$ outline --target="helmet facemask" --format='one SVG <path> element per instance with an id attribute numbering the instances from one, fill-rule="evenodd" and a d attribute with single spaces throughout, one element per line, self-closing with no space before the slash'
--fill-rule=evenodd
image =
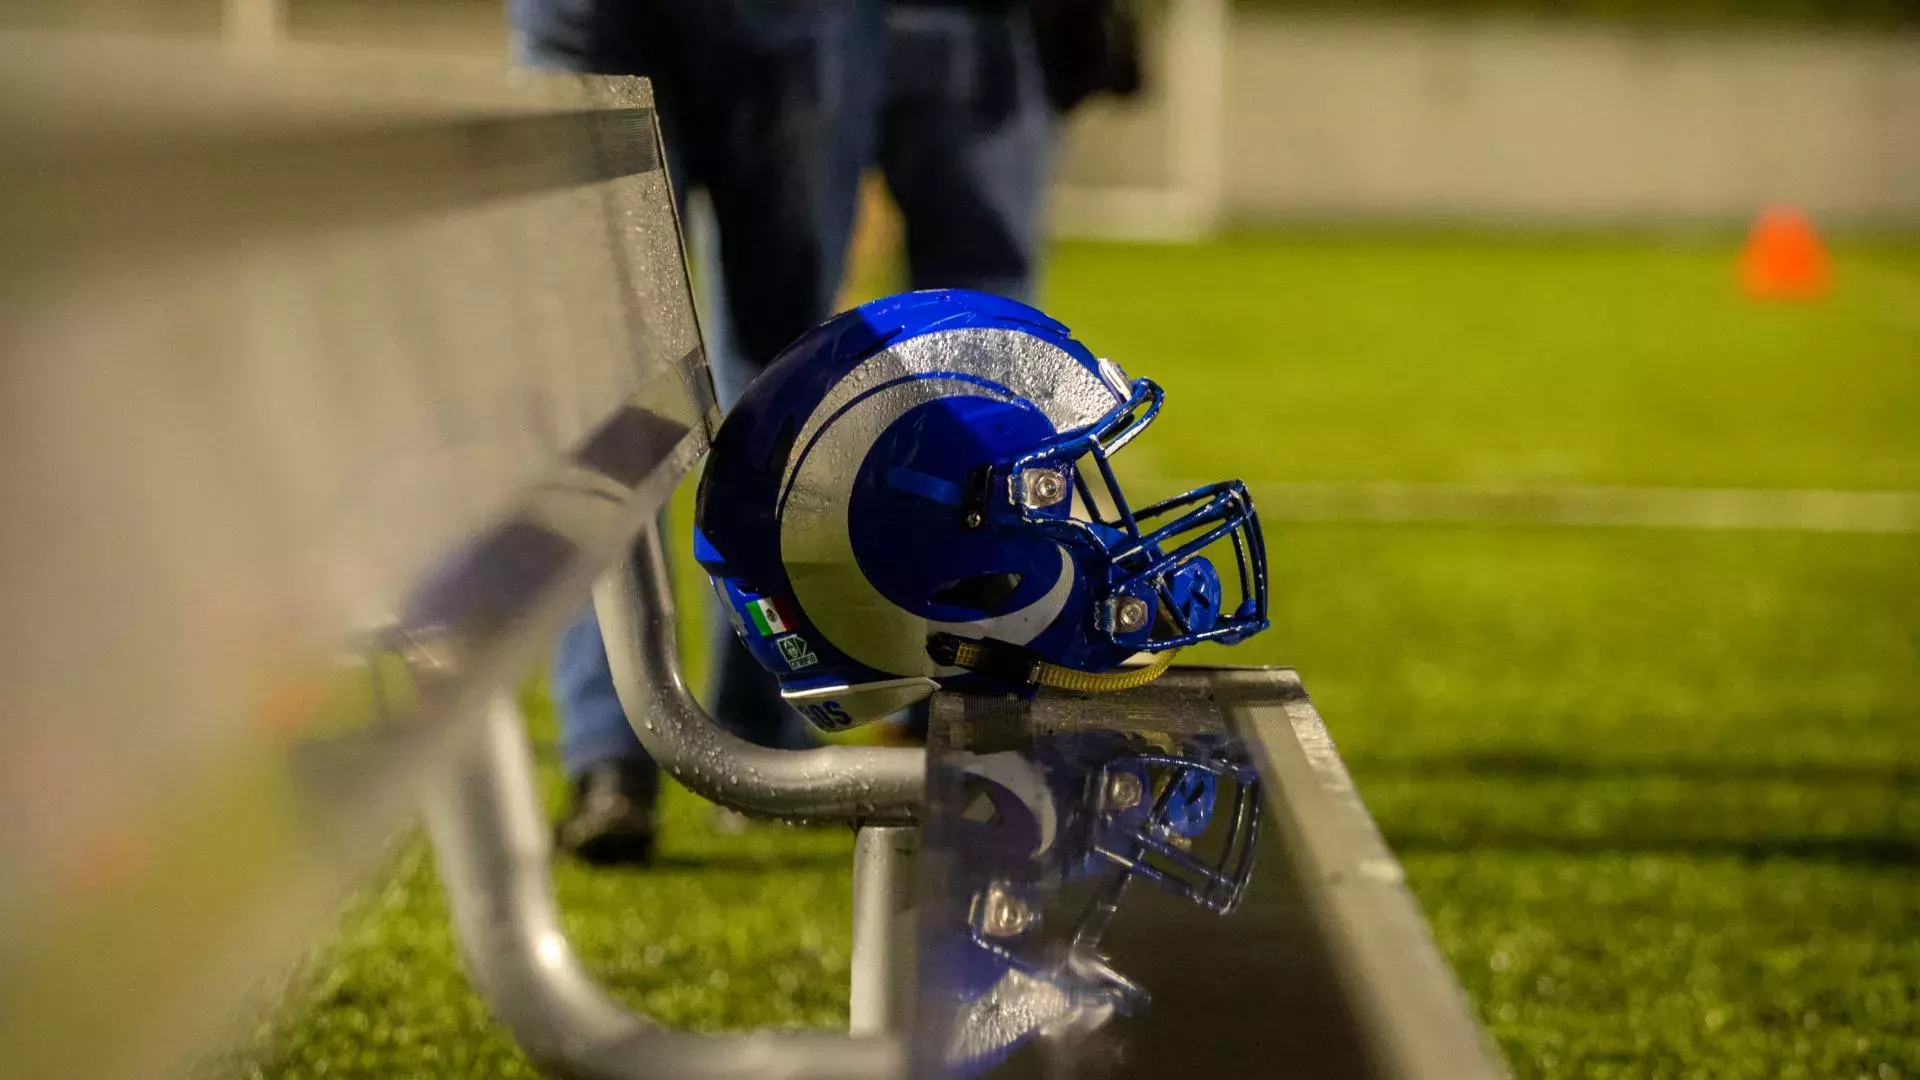
<path id="1" fill-rule="evenodd" d="M 1186 644 L 1235 642 L 1267 626 L 1264 550 L 1250 497 L 1238 480 L 1213 484 L 1149 505 L 1122 492 L 1111 458 L 1146 430 L 1164 401 L 1151 380 L 1130 381 L 1039 311 L 983 294 L 939 290 L 874 301 L 803 336 L 754 385 L 717 433 L 698 505 L 696 551 L 749 652 L 779 679 L 782 695 L 822 728 L 838 729 L 880 718 L 940 690 L 1029 694 L 1043 686 L 1084 692 L 1124 690 L 1153 680 Z"/>
<path id="2" fill-rule="evenodd" d="M 1044 536 L 1069 551 L 1079 564 L 1091 598 L 1092 624 L 1086 628 L 1092 671 L 1108 670 L 1139 653 L 1168 653 L 1200 642 L 1234 643 L 1267 626 L 1265 552 L 1258 519 L 1244 483 L 1235 479 L 1216 483 L 1134 510 L 1115 475 L 1111 459 L 1156 419 L 1165 394 L 1151 379 L 1133 380 L 1127 398 L 1089 427 L 1044 440 L 1038 447 L 994 469 L 979 488 L 980 507 L 969 509 L 969 523 L 1010 523 Z M 1230 550 L 1238 594 L 1229 609 L 1214 558 Z M 1082 690 L 1127 688 L 1069 681 L 1059 684 Z"/>
<path id="3" fill-rule="evenodd" d="M 1215 913 L 1228 915 L 1238 904 L 1248 883 L 1259 832 L 1259 778 L 1252 766 L 1209 762 L 1168 755 L 1138 755 L 1109 762 L 1099 774 L 1100 809 L 1092 838 L 1092 851 L 1136 877 L 1144 878 Z"/>

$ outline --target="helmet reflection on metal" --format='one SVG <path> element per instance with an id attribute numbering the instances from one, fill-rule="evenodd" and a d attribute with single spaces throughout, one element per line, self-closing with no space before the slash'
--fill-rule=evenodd
<path id="1" fill-rule="evenodd" d="M 951 945 L 935 959 L 955 1000 L 942 1064 L 951 1073 L 974 1074 L 991 1067 L 1025 1042 L 1082 1036 L 1147 1005 L 1148 991 L 1113 968 L 1101 945 L 1133 881 L 1142 880 L 1219 915 L 1232 913 L 1247 889 L 1260 822 L 1259 781 L 1251 763 L 1221 747 L 1186 747 L 1195 754 L 1142 748 L 1137 737 L 1103 733 L 1061 737 L 1033 753 L 989 753 L 966 761 L 951 842 L 969 892 Z"/>

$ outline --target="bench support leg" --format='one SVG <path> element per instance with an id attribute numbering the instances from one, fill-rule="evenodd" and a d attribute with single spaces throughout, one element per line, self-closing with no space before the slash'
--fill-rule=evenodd
<path id="1" fill-rule="evenodd" d="M 677 656 L 675 614 L 664 548 L 655 523 L 649 522 L 636 537 L 634 556 L 611 567 L 594 589 L 595 604 L 617 693 L 640 742 L 667 773 L 702 797 L 743 813 L 795 819 L 912 822 L 924 800 L 925 754 L 919 749 L 829 745 L 807 750 L 779 750 L 751 744 L 719 726 L 694 699 L 683 681 Z"/>
<path id="2" fill-rule="evenodd" d="M 902 1034 L 913 1025 L 916 940 L 916 870 L 920 846 L 919 828 L 904 826 L 866 826 L 858 831 L 854 859 L 853 904 L 853 942 L 851 962 L 850 1030 L 853 1035 Z"/>
<path id="3" fill-rule="evenodd" d="M 424 810 L 469 977 L 496 1017 L 543 1072 L 570 1080 L 647 1080 L 654 1077 L 703 1078 L 765 1077 L 786 1080 L 879 1080 L 903 1074 L 906 1060 L 900 1042 L 890 1038 L 851 1038 L 842 1034 L 761 1032 L 703 1037 L 665 1029 L 627 1009 L 593 981 L 562 931 L 549 868 L 550 843 L 522 718 L 511 699 L 502 697 L 491 706 L 480 740 L 453 773 L 426 794 Z"/>

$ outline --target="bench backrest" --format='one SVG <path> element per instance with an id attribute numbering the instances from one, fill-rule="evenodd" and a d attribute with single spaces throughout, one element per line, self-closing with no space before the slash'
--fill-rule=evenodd
<path id="1" fill-rule="evenodd" d="M 8 34 L 0 42 L 0 336 L 0 489 L 11 517 L 0 537 L 0 716 L 0 1044 L 13 1075 L 140 1074 L 198 1044 L 249 983 L 279 968 L 408 814 L 413 785 L 456 750 L 476 702 L 517 678 L 702 450 L 716 417 L 645 82 L 522 75 L 435 58 L 287 51 L 251 60 L 211 45 L 85 42 Z"/>

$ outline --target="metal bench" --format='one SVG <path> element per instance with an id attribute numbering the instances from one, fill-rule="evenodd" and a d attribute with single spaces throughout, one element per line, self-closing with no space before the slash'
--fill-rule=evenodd
<path id="1" fill-rule="evenodd" d="M 926 793 L 964 770 L 982 723 L 1020 746 L 1095 722 L 1122 705 L 1051 696 L 1014 704 L 941 698 L 932 749 L 761 750 L 723 733 L 689 696 L 673 657 L 673 610 L 653 519 L 717 423 L 645 82 L 514 75 L 439 59 L 295 50 L 259 57 L 201 45 L 0 35 L 0 341 L 7 367 L 1 489 L 15 514 L 4 547 L 7 643 L 0 660 L 0 1051 L 18 1076 L 161 1075 L 228 1038 L 347 889 L 423 806 L 473 982 L 532 1059 L 557 1077 L 885 1077 L 939 1064 L 912 1046 L 936 1038 L 949 1004 L 915 992 L 917 938 L 956 861 L 918 858 L 919 836 L 964 812 Z M 591 592 L 636 733 L 670 772 L 705 798 L 753 814 L 858 822 L 851 1032 L 698 1036 L 668 1031 L 615 1002 L 589 979 L 559 927 L 548 869 L 548 832 L 511 686 Z M 1218 731 L 1258 748 L 1267 823 L 1250 901 L 1218 929 L 1263 957 L 1230 1019 L 1260 1024 L 1274 1064 L 1326 1076 L 1495 1076 L 1491 1058 L 1296 678 L 1288 671 L 1192 670 L 1125 698 L 1123 710 L 1144 728 Z M 1205 1025 L 1135 1040 L 1193 1063 L 1244 1046 Z M 1172 988 L 1179 955 L 1145 944 L 1129 959 L 1169 986 L 1140 1022 L 1196 1016 Z"/>

